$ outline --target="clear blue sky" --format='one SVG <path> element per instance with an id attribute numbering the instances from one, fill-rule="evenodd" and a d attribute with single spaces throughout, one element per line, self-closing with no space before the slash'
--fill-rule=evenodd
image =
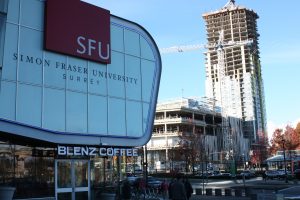
<path id="1" fill-rule="evenodd" d="M 296 121 L 300 121 L 300 12 L 300 0 L 236 0 L 236 5 L 242 5 L 257 12 L 259 16 L 258 23 L 259 40 L 260 44 L 262 70 L 264 82 L 268 125 L 277 127 L 288 124 L 292 124 Z M 205 27 L 204 22 L 202 18 L 202 14 L 209 11 L 214 11 L 224 6 L 228 0 L 191 0 L 187 1 L 177 0 L 84 0 L 104 8 L 110 10 L 111 14 L 136 22 L 148 30 L 155 40 L 159 48 L 168 47 L 176 45 L 199 44 L 206 44 Z M 159 94 L 159 101 L 180 97 L 205 96 L 205 72 L 203 50 L 171 54 L 162 54 L 163 69 Z"/>

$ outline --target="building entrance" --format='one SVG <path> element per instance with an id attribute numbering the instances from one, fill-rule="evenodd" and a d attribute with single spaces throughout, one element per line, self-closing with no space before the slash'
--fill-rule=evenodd
<path id="1" fill-rule="evenodd" d="M 57 200 L 90 200 L 90 172 L 90 160 L 55 160 L 55 195 Z"/>

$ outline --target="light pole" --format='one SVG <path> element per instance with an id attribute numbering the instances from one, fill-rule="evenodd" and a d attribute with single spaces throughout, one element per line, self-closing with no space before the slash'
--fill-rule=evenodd
<path id="1" fill-rule="evenodd" d="M 285 149 L 285 139 L 282 139 L 283 152 L 284 162 L 285 176 L 285 182 L 288 183 L 287 174 L 286 162 Z"/>

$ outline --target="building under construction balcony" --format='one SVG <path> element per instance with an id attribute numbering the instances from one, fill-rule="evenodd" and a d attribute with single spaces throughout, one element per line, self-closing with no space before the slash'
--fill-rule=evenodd
<path id="1" fill-rule="evenodd" d="M 230 0 L 224 7 L 216 11 L 205 13 L 203 17 L 206 23 L 207 40 L 206 53 L 206 96 L 217 100 L 216 105 L 221 106 L 226 115 L 242 119 L 244 135 L 249 138 L 252 144 L 257 142 L 257 135 L 261 132 L 266 134 L 266 117 L 264 91 L 259 52 L 257 24 L 258 15 L 254 11 L 241 6 L 236 5 L 234 0 Z"/>
<path id="2" fill-rule="evenodd" d="M 233 132 L 236 137 L 233 138 L 234 152 L 229 152 L 224 149 L 221 125 L 222 123 L 222 117 L 219 109 L 212 104 L 206 99 L 192 99 L 182 98 L 180 99 L 168 101 L 157 104 L 153 133 L 151 139 L 147 144 L 148 158 L 148 166 L 150 170 L 163 170 L 170 171 L 174 170 L 185 171 L 192 171 L 192 167 L 200 166 L 202 162 L 209 163 L 217 169 L 223 164 L 233 159 L 239 161 L 248 160 L 249 144 L 249 140 L 243 137 L 242 127 L 240 119 L 230 118 L 229 123 Z M 191 156 L 188 152 L 194 150 Z"/>

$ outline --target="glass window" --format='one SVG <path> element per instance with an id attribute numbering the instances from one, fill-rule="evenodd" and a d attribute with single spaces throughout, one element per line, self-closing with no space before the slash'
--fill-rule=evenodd
<path id="1" fill-rule="evenodd" d="M 4 39 L 5 31 L 6 19 L 0 12 L 0 70 L 1 72 L 1 68 L 3 64 L 3 60 L 4 48 Z M 0 73 L 0 77 L 1 79 L 1 75 Z"/>
<path id="2" fill-rule="evenodd" d="M 74 92 L 69 92 L 68 90 L 67 95 L 66 107 L 67 121 L 67 132 L 84 133 L 88 132 L 87 131 L 87 98 L 86 94 Z"/>
<path id="3" fill-rule="evenodd" d="M 125 136 L 126 134 L 124 131 L 126 130 L 125 123 L 125 104 L 124 100 L 113 98 L 109 98 L 108 111 L 108 124 L 109 124 L 108 128 L 108 132 L 110 135 Z"/>
<path id="4" fill-rule="evenodd" d="M 8 0 L 1 0 L 0 3 L 0 13 L 3 12 L 3 13 L 7 13 L 7 8 Z"/>
<path id="5" fill-rule="evenodd" d="M 43 40 L 41 32 L 31 29 L 25 27 L 21 27 L 20 36 L 20 40 L 19 44 L 20 44 L 19 66 L 19 70 L 18 72 L 19 76 L 19 80 L 23 82 L 38 84 L 42 84 L 42 79 L 43 57 L 43 52 L 41 51 L 43 48 Z"/>
<path id="6" fill-rule="evenodd" d="M 140 37 L 141 39 L 140 38 L 141 48 L 141 57 L 146 59 L 154 61 L 154 57 L 153 52 L 150 46 L 149 47 L 149 43 L 142 37 Z"/>
<path id="7" fill-rule="evenodd" d="M 19 84 L 18 88 L 17 105 L 17 121 L 27 124 L 40 127 L 41 125 L 41 115 L 42 111 L 41 107 L 42 103 L 42 88 L 40 87 L 33 86 L 31 85 Z"/>
<path id="8" fill-rule="evenodd" d="M 72 90 L 76 90 L 84 92 L 87 92 L 87 73 L 85 73 L 85 70 L 87 70 L 87 61 L 73 57 L 69 57 L 68 61 L 68 65 L 66 67 L 66 72 L 67 88 Z"/>
<path id="9" fill-rule="evenodd" d="M 89 128 L 88 126 L 89 133 L 96 134 L 107 134 L 107 97 L 93 95 L 89 95 L 89 100 L 88 104 L 89 108 L 88 112 L 89 114 L 88 118 L 89 120 Z"/>
<path id="10" fill-rule="evenodd" d="M 107 71 L 107 65 L 93 62 L 89 62 L 89 76 L 88 74 L 89 93 L 91 93 L 103 95 L 107 96 L 107 79 L 105 78 L 105 74 Z"/>
<path id="11" fill-rule="evenodd" d="M 141 70 L 142 72 L 142 87 L 143 95 L 142 93 L 143 99 L 143 101 L 150 102 L 150 98 L 152 94 L 153 90 L 154 78 L 155 63 L 147 60 L 142 60 Z"/>
<path id="12" fill-rule="evenodd" d="M 111 25 L 111 49 L 116 51 L 123 52 L 124 50 L 123 32 L 123 28 L 115 26 L 116 25 Z"/>
<path id="13" fill-rule="evenodd" d="M 125 30 L 125 53 L 128 54 L 140 57 L 140 49 L 139 34 L 129 30 Z"/>
<path id="14" fill-rule="evenodd" d="M 4 45 L 5 52 L 2 52 L 7 56 L 3 57 L 3 64 L 2 79 L 15 80 L 16 80 L 16 76 L 17 60 L 18 60 L 20 56 L 17 54 L 18 42 L 17 38 L 18 38 L 18 25 L 8 24 L 6 26 L 5 47 Z"/>
<path id="15" fill-rule="evenodd" d="M 119 97 L 121 98 L 125 98 L 125 88 L 124 86 L 126 78 L 124 75 L 124 55 L 121 53 L 116 52 L 112 51 L 112 60 L 111 64 L 108 65 L 107 70 L 107 74 L 103 73 L 104 78 L 106 78 L 108 82 L 108 92 L 109 96 Z"/>
<path id="16" fill-rule="evenodd" d="M 18 24 L 19 22 L 19 15 L 20 11 L 19 7 L 20 3 L 20 0 L 10 0 L 9 3 L 8 8 L 8 12 L 7 17 L 8 21 L 13 23 Z"/>
<path id="17" fill-rule="evenodd" d="M 150 119 L 149 113 L 149 109 L 150 105 L 146 103 L 143 103 L 143 133 L 146 133 L 146 131 L 148 127 L 146 127 L 150 124 L 149 121 L 150 120 L 149 117 Z"/>
<path id="18" fill-rule="evenodd" d="M 125 73 L 127 78 L 128 76 L 128 81 L 125 82 L 126 88 L 126 96 L 129 100 L 130 99 L 141 101 L 141 86 L 140 67 L 140 59 L 136 57 L 126 55 L 125 60 Z"/>
<path id="19" fill-rule="evenodd" d="M 28 27 L 40 30 L 43 30 L 44 18 L 44 3 L 43 1 L 31 0 L 26 0 L 26 3 L 21 3 L 21 24 Z"/>
<path id="20" fill-rule="evenodd" d="M 3 118 L 11 120 L 15 120 L 15 105 L 16 87 L 16 83 L 14 83 L 2 81 L 0 97 L 0 114 L 1 118 Z"/>
<path id="21" fill-rule="evenodd" d="M 14 199 L 26 199 L 34 197 L 44 197 L 55 196 L 54 191 L 54 157 L 55 153 L 54 149 L 50 148 L 37 148 L 26 146 L 22 146 L 13 144 L 12 141 L 8 142 L 4 142 L 0 141 L 0 148 L 1 152 L 0 161 L 0 185 L 12 186 L 16 188 L 14 195 Z M 35 189 L 28 189 L 33 188 Z"/>
<path id="22" fill-rule="evenodd" d="M 66 73 L 67 57 L 63 55 L 61 55 L 47 51 L 45 51 L 44 55 L 44 84 L 47 86 L 54 87 L 65 88 L 67 75 Z"/>
<path id="23" fill-rule="evenodd" d="M 140 102 L 128 101 L 126 103 L 126 107 L 127 113 L 126 111 L 127 117 L 126 116 L 127 128 L 127 136 L 136 137 L 140 137 L 143 135 L 142 122 L 142 105 Z"/>
<path id="24" fill-rule="evenodd" d="M 65 90 L 60 90 L 48 88 L 44 88 L 44 102 L 43 107 L 44 105 L 43 116 L 44 114 L 43 121 L 43 127 L 47 129 L 59 131 L 65 131 Z"/>

